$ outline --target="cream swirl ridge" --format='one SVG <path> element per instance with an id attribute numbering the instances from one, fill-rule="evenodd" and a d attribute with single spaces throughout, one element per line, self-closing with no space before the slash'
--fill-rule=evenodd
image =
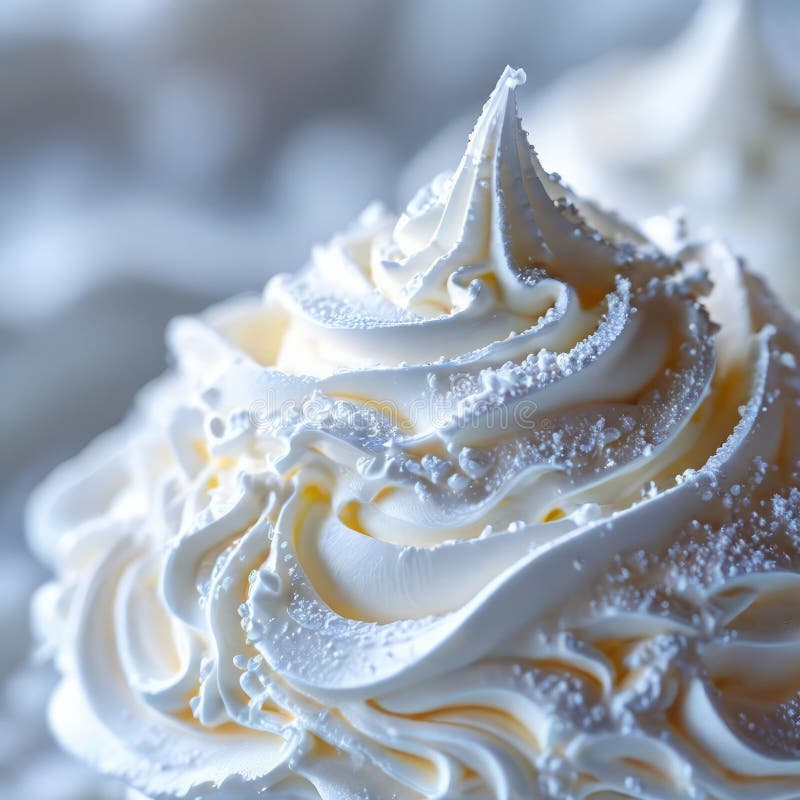
<path id="1" fill-rule="evenodd" d="M 756 789 L 787 799 L 800 791 L 800 768 L 792 732 L 800 640 L 793 628 L 797 515 L 797 330 L 759 282 L 719 243 L 689 241 L 665 219 L 640 229 L 594 207 L 542 169 L 517 117 L 514 93 L 525 73 L 507 69 L 482 112 L 457 170 L 422 189 L 399 219 L 375 205 L 349 231 L 316 250 L 304 271 L 271 280 L 262 298 L 234 300 L 197 319 L 176 320 L 168 335 L 176 366 L 142 395 L 135 416 L 60 470 L 41 488 L 31 508 L 31 540 L 58 576 L 38 594 L 35 609 L 40 631 L 58 654 L 65 678 L 53 704 L 53 726 L 65 745 L 149 795 L 161 797 L 422 798 L 751 797 Z M 781 675 L 776 681 L 753 667 L 768 653 Z"/>

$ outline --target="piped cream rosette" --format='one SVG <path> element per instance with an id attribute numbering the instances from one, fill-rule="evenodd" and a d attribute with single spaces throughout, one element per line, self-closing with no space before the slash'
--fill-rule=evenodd
<path id="1" fill-rule="evenodd" d="M 689 241 L 664 218 L 640 229 L 583 201 L 540 166 L 516 115 L 515 91 L 525 74 L 507 69 L 482 112 L 457 171 L 424 187 L 399 218 L 371 207 L 349 231 L 318 250 L 305 270 L 271 280 L 262 299 L 238 299 L 170 326 L 171 370 L 142 393 L 130 419 L 55 472 L 35 496 L 30 515 L 31 543 L 57 576 L 36 595 L 35 618 L 65 677 L 52 703 L 52 726 L 66 747 L 153 798 L 253 798 L 592 798 L 796 798 L 800 792 L 800 625 L 797 328 L 760 283 L 719 243 Z"/>

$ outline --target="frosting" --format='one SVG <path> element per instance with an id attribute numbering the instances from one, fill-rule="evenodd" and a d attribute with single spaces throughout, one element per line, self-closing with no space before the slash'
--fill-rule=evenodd
<path id="1" fill-rule="evenodd" d="M 31 545 L 56 574 L 33 603 L 37 630 L 55 653 L 64 678 L 52 701 L 51 724 L 64 746 L 148 796 L 163 798 L 323 798 L 791 798 L 800 792 L 796 715 L 800 653 L 798 553 L 798 329 L 761 283 L 719 242 L 686 240 L 681 225 L 660 217 L 641 229 L 592 206 L 543 170 L 517 118 L 515 92 L 525 73 L 508 68 L 488 100 L 455 174 L 433 179 L 398 218 L 374 205 L 346 232 L 315 251 L 305 270 L 272 279 L 261 298 L 238 298 L 195 318 L 177 319 L 167 333 L 174 366 L 141 394 L 129 419 L 54 473 L 34 497 L 29 517 Z"/>
<path id="2" fill-rule="evenodd" d="M 528 112 L 538 121 L 537 142 L 547 164 L 560 165 L 566 177 L 579 190 L 625 212 L 656 213 L 676 203 L 686 207 L 697 222 L 714 225 L 718 233 L 725 235 L 794 307 L 800 306 L 800 295 L 794 270 L 800 251 L 796 222 L 800 209 L 794 178 L 800 169 L 800 103 L 788 69 L 779 61 L 780 43 L 775 28 L 794 24 L 751 0 L 705 0 L 689 27 L 671 44 L 652 54 L 618 54 L 569 73 L 533 102 Z"/>

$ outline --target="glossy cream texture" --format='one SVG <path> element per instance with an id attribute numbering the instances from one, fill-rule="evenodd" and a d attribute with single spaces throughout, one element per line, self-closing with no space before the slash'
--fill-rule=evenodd
<path id="1" fill-rule="evenodd" d="M 529 112 L 541 122 L 536 139 L 547 165 L 553 163 L 578 190 L 612 207 L 642 215 L 662 212 L 674 204 L 687 208 L 694 223 L 713 226 L 717 234 L 730 239 L 737 252 L 744 253 L 754 270 L 767 276 L 775 291 L 796 309 L 800 307 L 800 287 L 796 271 L 800 253 L 800 194 L 795 187 L 800 170 L 800 88 L 781 69 L 773 53 L 768 23 L 781 26 L 780 14 L 769 17 L 770 6 L 749 0 L 704 0 L 691 24 L 676 40 L 654 54 L 617 54 L 569 73 L 535 101 Z M 792 6 L 784 5 L 785 25 L 791 23 Z"/>
<path id="2" fill-rule="evenodd" d="M 761 284 L 720 244 L 690 242 L 666 219 L 649 225 L 649 235 L 583 202 L 540 166 L 516 115 L 515 91 L 525 74 L 507 69 L 484 109 L 457 170 L 422 189 L 399 219 L 374 206 L 347 232 L 315 251 L 308 268 L 270 281 L 262 299 L 237 299 L 195 319 L 178 319 L 168 331 L 174 366 L 140 396 L 131 418 L 56 472 L 37 493 L 30 512 L 31 543 L 57 576 L 36 597 L 34 616 L 64 675 L 50 714 L 56 734 L 69 749 L 152 798 L 399 798 L 794 798 L 800 793 L 800 609 L 798 456 L 798 330 Z"/>

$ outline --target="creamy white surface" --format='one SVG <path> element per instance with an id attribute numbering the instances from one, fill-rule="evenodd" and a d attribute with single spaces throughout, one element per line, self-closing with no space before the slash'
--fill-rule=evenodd
<path id="1" fill-rule="evenodd" d="M 52 703 L 51 724 L 65 746 L 146 795 L 161 798 L 323 798 L 792 798 L 800 792 L 795 698 L 800 687 L 798 543 L 798 330 L 763 287 L 717 242 L 687 242 L 668 220 L 655 220 L 645 233 L 581 201 L 538 163 L 518 120 L 514 91 L 525 74 L 508 68 L 484 109 L 458 170 L 423 189 L 398 219 L 376 205 L 349 230 L 315 252 L 306 270 L 271 280 L 262 298 L 241 298 L 171 326 L 168 338 L 175 366 L 142 394 L 130 419 L 55 472 L 34 498 L 30 515 L 30 541 L 57 576 L 35 599 L 35 618 L 65 677 Z"/>

